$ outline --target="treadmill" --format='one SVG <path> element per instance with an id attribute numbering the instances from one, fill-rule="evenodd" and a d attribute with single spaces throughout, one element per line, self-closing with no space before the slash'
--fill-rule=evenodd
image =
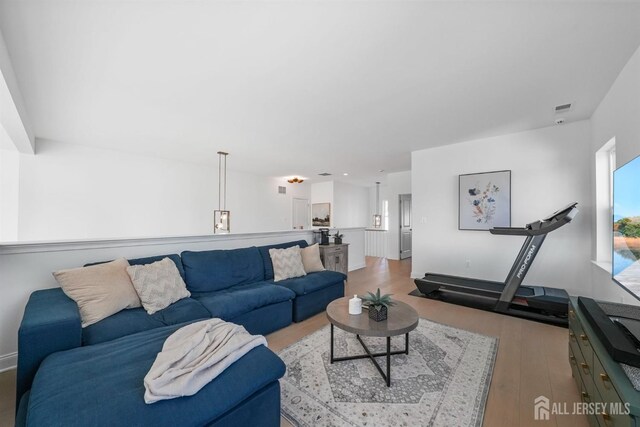
<path id="1" fill-rule="evenodd" d="M 523 286 L 522 283 L 534 260 L 548 234 L 571 222 L 577 213 L 577 203 L 571 203 L 543 219 L 527 224 L 523 228 L 505 227 L 495 227 L 489 230 L 491 234 L 500 235 L 525 236 L 525 241 L 505 281 L 499 282 L 433 273 L 426 273 L 424 278 L 414 280 L 417 288 L 424 297 L 480 308 L 554 324 L 567 325 L 568 295 L 566 290 L 539 286 Z"/>

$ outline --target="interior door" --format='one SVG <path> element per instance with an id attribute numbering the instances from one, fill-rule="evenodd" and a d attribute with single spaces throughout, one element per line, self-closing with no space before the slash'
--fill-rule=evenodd
<path id="1" fill-rule="evenodd" d="M 303 199 L 293 198 L 293 208 L 292 223 L 293 229 L 306 229 L 310 228 L 310 220 L 309 203 L 308 199 Z"/>
<path id="2" fill-rule="evenodd" d="M 399 198 L 400 209 L 399 213 L 400 219 L 400 259 L 403 259 L 411 257 L 412 251 L 412 219 L 411 212 L 412 194 L 401 194 Z"/>

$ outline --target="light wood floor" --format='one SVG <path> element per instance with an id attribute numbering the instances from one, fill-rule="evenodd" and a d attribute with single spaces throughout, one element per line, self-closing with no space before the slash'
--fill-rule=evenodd
<path id="1" fill-rule="evenodd" d="M 394 297 L 413 306 L 421 317 L 468 330 L 500 338 L 499 347 L 484 419 L 484 427 L 538 426 L 585 427 L 589 425 L 585 416 L 553 415 L 548 422 L 534 420 L 533 399 L 540 395 L 545 395 L 555 402 L 566 402 L 569 408 L 580 398 L 571 374 L 568 358 L 568 333 L 566 329 L 436 301 L 407 295 L 416 287 L 410 278 L 411 260 L 395 261 L 377 258 L 367 258 L 367 267 L 350 273 L 345 295 L 351 295 L 381 288 L 383 292 L 392 293 Z M 327 324 L 326 314 L 321 313 L 316 316 L 273 333 L 267 337 L 271 349 L 277 352 Z M 0 426 L 13 426 L 15 382 L 15 370 L 0 374 Z M 290 425 L 286 420 L 282 420 L 283 427 Z"/>

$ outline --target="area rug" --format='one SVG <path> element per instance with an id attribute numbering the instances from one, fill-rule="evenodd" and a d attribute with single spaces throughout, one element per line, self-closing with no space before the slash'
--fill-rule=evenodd
<path id="1" fill-rule="evenodd" d="M 282 415 L 296 426 L 481 426 L 498 344 L 498 339 L 440 324 L 421 318 L 418 327 L 410 333 L 409 355 L 391 355 L 391 387 L 387 388 L 384 381 L 369 359 L 364 359 L 329 363 L 330 326 L 325 327 L 278 353 L 287 365 L 287 372 L 281 380 Z M 363 354 L 364 350 L 353 334 L 345 332 L 335 327 L 335 357 Z M 386 338 L 362 337 L 372 352 L 385 352 Z M 392 350 L 404 349 L 404 335 L 392 338 Z M 386 364 L 385 357 L 381 357 L 377 360 L 385 370 Z"/>

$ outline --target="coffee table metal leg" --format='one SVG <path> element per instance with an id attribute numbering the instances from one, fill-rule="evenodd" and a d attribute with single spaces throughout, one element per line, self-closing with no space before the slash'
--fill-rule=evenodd
<path id="1" fill-rule="evenodd" d="M 330 333 L 330 363 L 331 365 L 334 361 L 334 326 L 331 322 Z"/>
<path id="2" fill-rule="evenodd" d="M 387 368 L 386 377 L 386 381 L 387 387 L 390 387 L 391 383 L 390 367 L 391 351 L 391 337 L 387 337 L 386 340 L 387 341 L 386 346 L 387 346 L 386 351 L 387 349 L 386 356 Z"/>
<path id="3" fill-rule="evenodd" d="M 409 355 L 409 333 L 406 333 L 405 342 L 405 354 Z"/>

